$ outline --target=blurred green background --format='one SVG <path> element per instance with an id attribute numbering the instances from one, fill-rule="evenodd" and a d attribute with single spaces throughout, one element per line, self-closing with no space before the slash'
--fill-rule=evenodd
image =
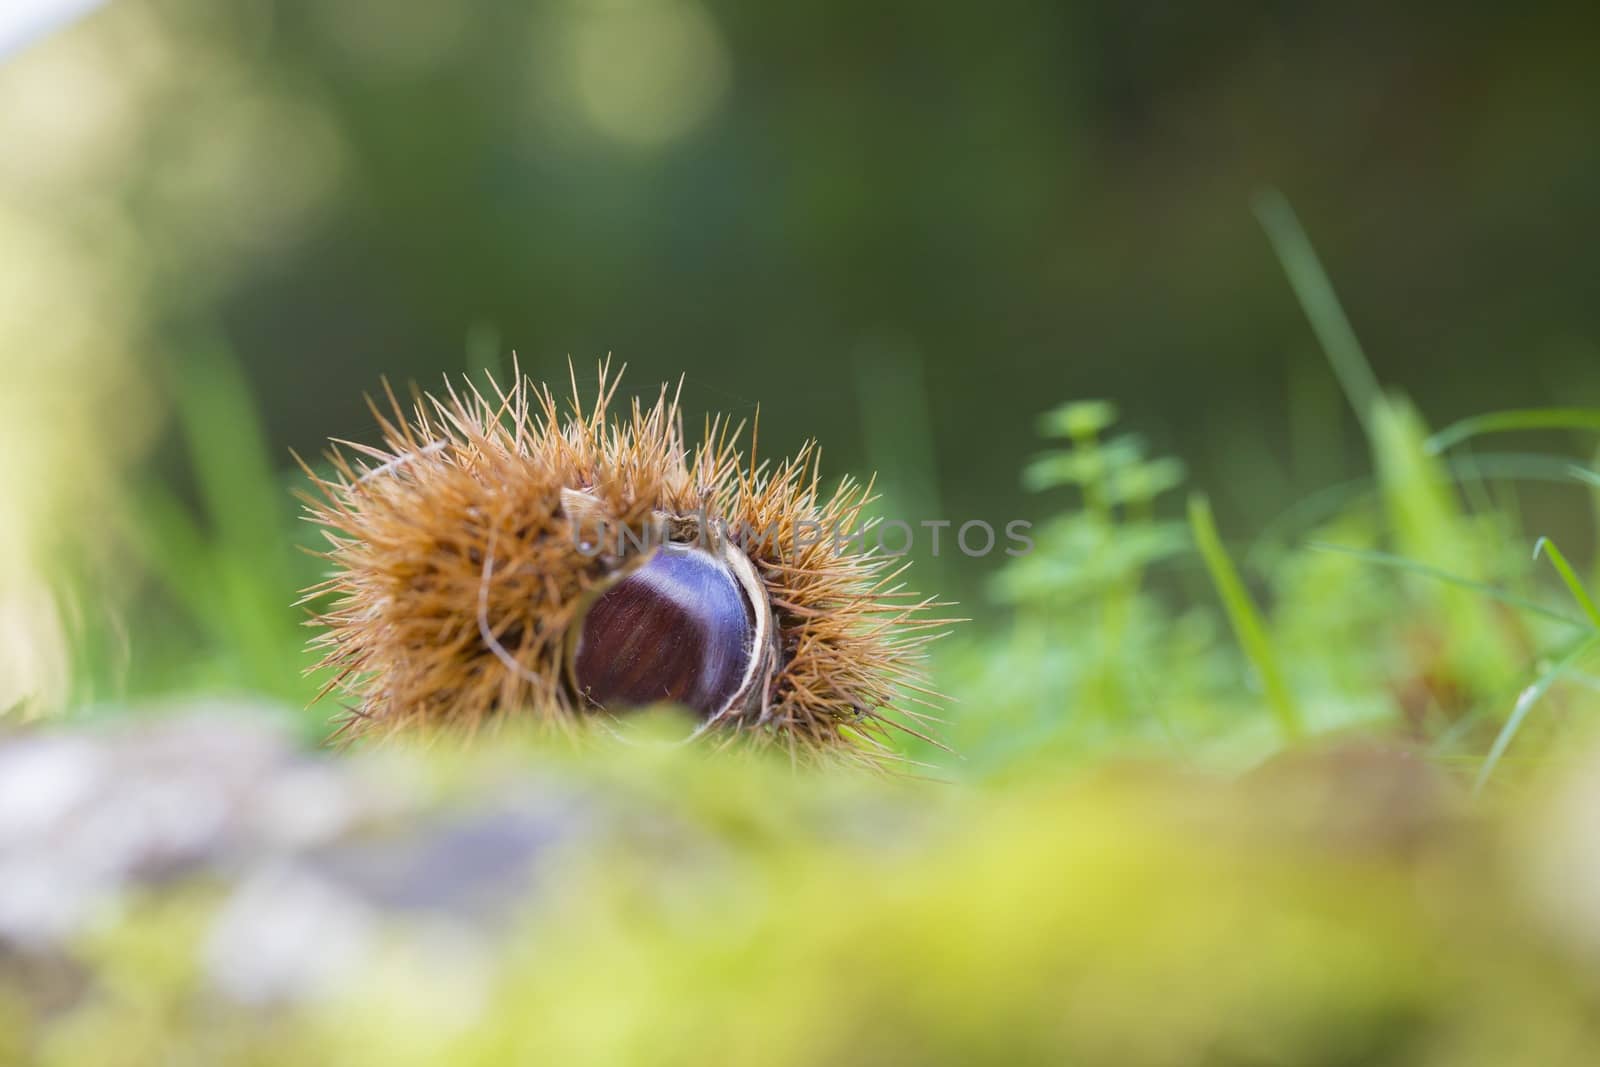
<path id="1" fill-rule="evenodd" d="M 1155 452 L 1182 455 L 1229 530 L 1257 529 L 1295 499 L 1363 472 L 1367 448 L 1249 207 L 1260 188 L 1282 188 L 1305 220 L 1383 381 L 1409 391 L 1434 426 L 1485 409 L 1587 401 L 1600 378 L 1592 252 L 1600 225 L 1600 79 L 1593 70 L 1597 15 L 1564 5 L 1468 10 L 1457 5 L 1084 3 L 755 5 L 687 0 L 426 3 L 379 0 L 118 0 L 0 67 L 0 487 L 15 510 L 0 533 L 16 629 L 42 633 L 27 577 L 65 544 L 117 559 L 114 517 L 128 491 L 146 503 L 157 485 L 169 570 L 196 556 L 183 539 L 218 523 L 215 494 L 245 463 L 288 470 L 290 448 L 314 457 L 328 436 L 372 437 L 362 398 L 382 377 L 436 384 L 442 374 L 520 362 L 543 379 L 615 352 L 637 391 L 686 374 L 687 411 L 760 412 L 765 454 L 821 438 L 829 473 L 882 471 L 886 511 L 912 518 L 1040 519 L 1061 501 L 1024 493 L 1017 472 L 1037 447 L 1035 416 L 1068 398 L 1111 397 Z M 248 578 L 271 590 L 271 506 L 254 497 L 223 508 L 235 538 L 258 539 Z M 982 618 L 996 561 L 947 556 L 930 576 Z M 1587 508 L 1535 491 L 1523 501 L 1531 526 L 1583 544 Z M 141 565 L 57 610 L 64 631 L 104 593 L 136 595 Z M 132 632 L 160 618 L 160 603 L 135 609 Z M 265 428 L 259 447 L 247 430 L 252 407 Z M 18 653 L 34 673 L 66 668 Z M 224 438 L 248 454 L 218 458 Z"/>

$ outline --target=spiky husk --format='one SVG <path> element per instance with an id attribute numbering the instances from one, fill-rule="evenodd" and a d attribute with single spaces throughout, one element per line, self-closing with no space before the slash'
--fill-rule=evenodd
<path id="1" fill-rule="evenodd" d="M 555 725 L 576 725 L 588 715 L 563 681 L 563 643 L 587 592 L 628 561 L 635 546 L 594 554 L 583 533 L 592 528 L 639 530 L 679 515 L 708 521 L 751 559 L 771 601 L 778 639 L 778 662 L 762 699 L 752 709 L 715 721 L 718 737 L 753 736 L 788 744 L 795 752 L 842 751 L 872 757 L 890 752 L 889 729 L 918 733 L 938 699 L 924 684 L 921 653 L 945 622 L 928 616 L 936 602 L 907 592 L 899 582 L 904 566 L 848 535 L 872 527 L 863 515 L 872 487 L 848 478 L 823 493 L 815 443 L 773 467 L 746 457 L 739 445 L 743 428 L 712 419 L 694 448 L 687 446 L 676 395 L 663 388 L 652 405 L 635 400 L 621 417 L 611 414 L 618 381 L 602 365 L 597 399 L 586 409 L 574 379 L 570 410 L 563 415 L 551 390 L 519 375 L 509 389 L 447 386 L 443 396 L 419 395 L 408 414 L 389 390 L 387 413 L 372 405 L 384 439 L 381 447 L 335 441 L 331 478 L 311 474 L 320 495 L 305 496 L 309 519 L 325 528 L 332 575 L 304 598 L 324 605 L 312 615 L 329 691 L 341 693 L 349 713 L 342 729 L 351 734 L 389 734 L 436 727 L 473 731 L 511 716 L 530 716 Z M 576 537 L 562 491 L 583 492 L 589 513 Z"/>

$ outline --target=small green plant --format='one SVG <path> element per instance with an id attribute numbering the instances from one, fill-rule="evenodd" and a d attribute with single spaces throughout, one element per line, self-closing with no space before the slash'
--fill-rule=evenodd
<path id="1" fill-rule="evenodd" d="M 993 583 L 996 597 L 1014 610 L 1010 632 L 956 648 L 945 661 L 969 710 L 957 720 L 955 742 L 977 774 L 1003 773 L 1039 762 L 1154 746 L 1187 758 L 1249 763 L 1309 736 L 1359 729 L 1419 748 L 1443 766 L 1462 768 L 1482 789 L 1538 706 L 1596 650 L 1600 613 L 1568 558 L 1547 539 L 1537 539 L 1533 557 L 1546 556 L 1579 612 L 1555 604 L 1532 571 L 1513 491 L 1520 478 L 1577 480 L 1600 491 L 1600 475 L 1559 456 L 1535 454 L 1457 455 L 1449 451 L 1485 433 L 1600 427 L 1600 410 L 1556 408 L 1476 416 L 1432 436 L 1409 401 L 1383 389 L 1306 235 L 1285 199 L 1270 192 L 1257 201 L 1258 215 L 1370 445 L 1371 476 L 1309 496 L 1242 556 L 1229 552 L 1204 494 L 1191 496 L 1187 526 L 1163 515 L 1163 498 L 1185 479 L 1180 462 L 1150 458 L 1138 436 L 1115 432 L 1118 411 L 1106 401 L 1069 402 L 1042 416 L 1041 431 L 1059 444 L 1027 465 L 1023 483 L 1035 492 L 1074 494 L 1073 505 L 1039 528 L 1035 553 L 1009 563 Z M 1568 694 L 1541 738 L 1548 744 L 1575 723 Z M 1215 597 L 1189 583 L 1196 555 L 1211 579 Z M 1224 640 L 1211 606 L 1220 601 L 1238 646 Z"/>
<path id="2" fill-rule="evenodd" d="M 1215 737 L 1217 720 L 1229 717 L 1215 701 L 1225 690 L 1226 663 L 1217 656 L 1215 620 L 1206 608 L 1175 609 L 1158 576 L 1190 549 L 1184 523 L 1161 515 L 1161 502 L 1185 481 L 1181 462 L 1151 455 L 1138 435 L 1115 432 L 1118 414 L 1108 401 L 1064 404 L 1041 417 L 1040 431 L 1053 445 L 1024 468 L 1023 485 L 1038 493 L 1069 498 L 1070 506 L 1034 529 L 1034 550 L 1008 562 L 993 580 L 992 595 L 1013 611 L 1013 626 L 1001 636 L 957 646 L 945 656 L 967 711 L 952 724 L 952 746 L 966 757 L 961 766 L 970 774 L 1008 774 L 1041 762 L 1084 759 L 1112 745 L 1168 749 L 1186 739 Z"/>

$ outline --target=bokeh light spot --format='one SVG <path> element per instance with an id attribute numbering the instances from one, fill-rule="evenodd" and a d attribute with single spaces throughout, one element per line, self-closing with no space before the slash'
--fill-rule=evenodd
<path id="1" fill-rule="evenodd" d="M 574 9 L 567 39 L 571 75 L 579 109 L 584 119 L 598 132 L 620 142 L 647 147 L 661 146 L 694 130 L 712 114 L 730 87 L 730 61 L 723 36 L 705 8 L 691 0 L 598 0 Z"/>

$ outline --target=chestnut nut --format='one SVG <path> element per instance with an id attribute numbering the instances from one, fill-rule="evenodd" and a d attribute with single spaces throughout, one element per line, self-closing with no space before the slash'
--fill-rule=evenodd
<path id="1" fill-rule="evenodd" d="M 581 699 L 598 708 L 610 710 L 672 702 L 689 707 L 707 721 L 760 708 L 772 659 L 771 611 L 763 585 L 747 558 L 734 545 L 705 546 L 670 542 L 658 546 L 631 567 L 620 572 L 593 594 L 568 635 L 567 679 Z"/>

